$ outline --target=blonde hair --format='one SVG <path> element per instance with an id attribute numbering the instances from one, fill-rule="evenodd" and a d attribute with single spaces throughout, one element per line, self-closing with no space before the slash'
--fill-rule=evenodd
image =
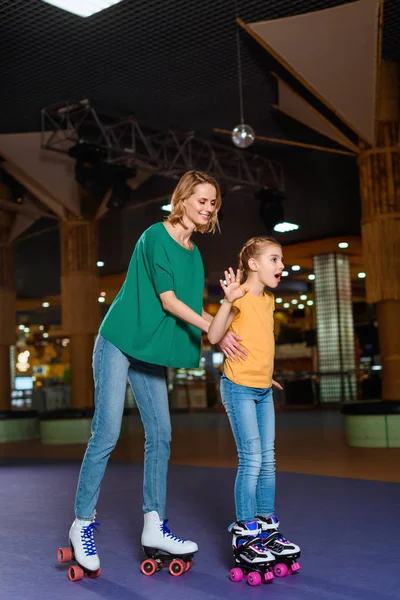
<path id="1" fill-rule="evenodd" d="M 239 254 L 239 268 L 243 273 L 243 277 L 242 281 L 244 282 L 247 278 L 250 270 L 248 264 L 250 259 L 260 256 L 263 250 L 266 245 L 274 245 L 282 247 L 278 241 L 271 237 L 259 236 L 261 237 L 254 237 L 247 241 L 243 246 Z"/>
<path id="2" fill-rule="evenodd" d="M 171 212 L 167 219 L 174 227 L 177 223 L 185 228 L 183 217 L 185 213 L 184 201 L 192 196 L 197 185 L 207 183 L 211 184 L 216 189 L 216 200 L 215 209 L 211 216 L 207 225 L 197 227 L 196 230 L 202 233 L 213 232 L 219 227 L 218 220 L 218 212 L 222 204 L 222 199 L 219 185 L 215 178 L 204 172 L 191 170 L 185 173 L 179 181 L 172 195 L 171 202 Z"/>

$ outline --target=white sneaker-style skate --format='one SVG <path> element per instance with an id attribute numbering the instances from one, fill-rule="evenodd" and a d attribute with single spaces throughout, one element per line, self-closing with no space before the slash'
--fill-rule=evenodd
<path id="1" fill-rule="evenodd" d="M 280 533 L 279 529 L 280 523 L 276 516 L 266 517 L 256 517 L 261 530 L 260 538 L 265 546 L 274 556 L 276 561 L 274 568 L 274 572 L 277 577 L 284 577 L 290 573 L 294 573 L 301 568 L 297 560 L 300 556 L 301 550 L 298 545 L 288 540 Z"/>
<path id="2" fill-rule="evenodd" d="M 275 558 L 262 542 L 260 538 L 260 527 L 256 520 L 244 523 L 238 522 L 231 524 L 228 530 L 232 533 L 232 548 L 235 567 L 230 570 L 230 580 L 236 582 L 240 581 L 245 577 L 250 586 L 259 586 L 261 582 L 268 583 L 272 581 L 274 576 L 272 571 L 272 567 L 275 562 Z"/>

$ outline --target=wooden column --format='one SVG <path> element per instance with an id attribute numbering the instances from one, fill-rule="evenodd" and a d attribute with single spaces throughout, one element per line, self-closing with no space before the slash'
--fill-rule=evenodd
<path id="1" fill-rule="evenodd" d="M 399 344 L 400 310 L 400 128 L 399 101 L 399 69 L 397 63 L 383 63 L 381 70 L 376 146 L 369 149 L 363 148 L 359 160 L 360 182 L 362 205 L 362 236 L 365 265 L 367 302 L 377 304 L 377 310 L 383 381 L 383 400 L 400 400 L 400 348 Z"/>
<path id="2" fill-rule="evenodd" d="M 98 241 L 97 226 L 96 222 L 87 220 L 68 220 L 60 223 L 61 245 L 61 284 L 62 316 L 63 328 L 70 337 L 71 395 L 71 408 L 81 409 L 93 406 L 94 388 L 92 370 L 92 352 L 95 338 L 100 322 L 100 306 L 98 302 L 99 286 L 97 270 Z"/>
<path id="3" fill-rule="evenodd" d="M 11 381 L 10 358 L 10 346 L 15 344 L 16 338 L 15 332 L 16 322 L 16 302 L 15 279 L 15 263 L 14 248 L 13 244 L 8 243 L 11 220 L 11 214 L 0 210 L 0 410 L 10 410 L 11 406 Z"/>

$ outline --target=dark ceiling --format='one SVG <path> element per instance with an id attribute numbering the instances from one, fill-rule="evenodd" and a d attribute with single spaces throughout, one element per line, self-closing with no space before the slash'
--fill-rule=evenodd
<path id="1" fill-rule="evenodd" d="M 40 109 L 68 99 L 90 98 L 95 105 L 135 114 L 142 123 L 165 129 L 195 130 L 210 136 L 214 127 L 230 129 L 239 122 L 236 46 L 235 0 L 126 0 L 85 20 L 38 0 L 0 0 L 0 82 L 0 133 L 8 133 L 40 130 Z M 355 159 L 308 151 L 256 144 L 255 151 L 283 162 L 286 185 L 286 210 L 290 219 L 300 223 L 299 231 L 280 238 L 285 243 L 359 232 L 360 212 Z M 272 59 L 241 30 L 240 34 L 243 63 L 245 120 L 255 128 L 257 133 L 276 137 L 308 133 L 289 121 L 278 117 L 270 107 L 275 100 L 275 84 L 270 72 Z M 19 296 L 55 294 L 59 287 L 59 258 L 53 247 L 58 244 L 56 231 L 19 241 L 17 259 Z M 162 216 L 157 205 L 129 213 L 129 204 L 119 213 L 104 219 L 101 225 L 100 253 L 105 260 L 108 272 L 123 271 L 139 232 Z M 228 256 L 236 256 L 239 244 L 254 233 L 263 233 L 256 204 L 246 198 L 225 200 L 226 225 L 221 243 L 213 242 L 208 256 L 203 241 L 206 265 L 217 270 Z M 337 6 L 348 2 L 333 0 L 237 0 L 238 14 L 246 22 L 282 17 Z M 385 0 L 383 54 L 386 59 L 400 60 L 400 0 Z M 34 225 L 27 234 L 49 226 L 43 221 Z M 242 232 L 243 241 L 229 231 Z"/>
<path id="2" fill-rule="evenodd" d="M 2 133 L 40 130 L 40 109 L 64 100 L 88 98 L 105 106 L 112 106 L 136 114 L 138 118 L 154 126 L 210 131 L 215 127 L 232 128 L 239 120 L 237 82 L 235 0 L 126 0 L 89 18 L 84 19 L 38 0 L 0 0 L 1 95 L 0 100 L 0 129 Z M 269 77 L 258 52 L 248 35 L 241 31 L 245 93 L 245 117 L 261 133 L 271 133 L 274 123 L 269 116 L 269 107 L 273 94 Z M 236 0 L 239 16 L 247 22 L 277 18 L 336 6 L 347 2 L 332 0 Z M 400 1 L 386 0 L 383 54 L 388 59 L 400 59 Z"/>

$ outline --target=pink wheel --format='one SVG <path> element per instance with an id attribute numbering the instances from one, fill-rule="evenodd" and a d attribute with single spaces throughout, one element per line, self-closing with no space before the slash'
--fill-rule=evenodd
<path id="1" fill-rule="evenodd" d="M 287 566 L 283 563 L 279 563 L 274 566 L 274 573 L 276 577 L 281 578 L 282 578 L 288 575 L 289 571 Z"/>
<path id="2" fill-rule="evenodd" d="M 78 566 L 70 566 L 68 570 L 68 578 L 72 581 L 77 581 L 82 580 L 84 576 L 84 572 L 82 568 Z"/>
<path id="3" fill-rule="evenodd" d="M 269 571 L 265 573 L 264 577 L 264 581 L 265 583 L 269 583 L 273 581 L 274 577 L 274 575 L 272 571 Z"/>
<path id="4" fill-rule="evenodd" d="M 156 561 L 155 560 L 150 558 L 151 559 L 144 560 L 141 565 L 141 571 L 144 575 L 149 576 L 153 575 L 158 569 L 158 565 Z"/>
<path id="5" fill-rule="evenodd" d="M 192 565 L 192 561 L 190 560 L 191 561 L 187 561 L 185 571 L 186 572 L 190 569 Z"/>
<path id="6" fill-rule="evenodd" d="M 181 576 L 183 572 L 184 573 L 186 569 L 186 565 L 184 561 L 181 559 L 175 559 L 170 563 L 169 570 L 170 574 L 176 577 Z"/>
<path id="7" fill-rule="evenodd" d="M 73 557 L 72 551 L 70 547 L 66 548 L 59 548 L 57 554 L 57 556 L 58 562 L 63 563 L 71 561 Z"/>
<path id="8" fill-rule="evenodd" d="M 230 574 L 229 576 L 231 581 L 236 582 L 240 582 L 243 578 L 243 572 L 240 568 L 236 567 L 231 569 Z"/>
<path id="9" fill-rule="evenodd" d="M 248 574 L 247 580 L 249 585 L 254 587 L 260 585 L 262 580 L 261 577 L 260 573 L 256 572 L 252 572 Z"/>
<path id="10" fill-rule="evenodd" d="M 90 578 L 96 578 L 100 576 L 101 572 L 101 568 L 100 568 L 97 570 L 92 572 L 87 576 Z"/>
<path id="11" fill-rule="evenodd" d="M 296 573 L 298 571 L 302 568 L 301 567 L 298 562 L 296 562 L 292 564 L 291 569 L 292 574 Z"/>

